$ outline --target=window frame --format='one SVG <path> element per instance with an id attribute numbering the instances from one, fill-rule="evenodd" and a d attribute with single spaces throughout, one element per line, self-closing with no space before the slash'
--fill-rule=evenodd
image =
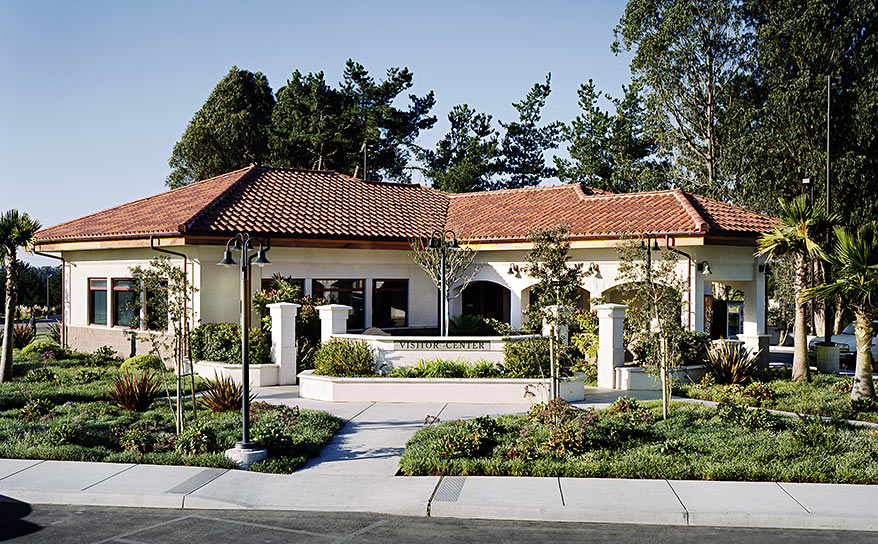
<path id="1" fill-rule="evenodd" d="M 133 278 L 111 278 L 112 296 L 111 302 L 112 312 L 112 328 L 131 329 L 130 323 L 128 324 L 118 324 L 117 292 L 132 292 L 131 287 L 123 288 L 117 288 L 116 286 L 117 282 L 127 281 L 133 283 L 137 280 Z"/>
<path id="2" fill-rule="evenodd" d="M 87 321 L 89 326 L 108 326 L 109 316 L 107 310 L 107 306 L 109 299 L 109 280 L 105 277 L 87 277 L 87 289 L 88 293 L 87 300 Z M 104 314 L 105 320 L 104 324 L 93 321 L 95 307 L 92 292 L 103 291 L 105 294 Z M 91 284 L 95 281 L 103 281 L 104 284 L 103 288 L 94 288 Z"/>

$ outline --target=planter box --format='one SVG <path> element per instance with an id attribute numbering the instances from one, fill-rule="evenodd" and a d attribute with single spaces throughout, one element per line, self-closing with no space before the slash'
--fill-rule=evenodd
<path id="1" fill-rule="evenodd" d="M 206 361 L 199 361 L 194 364 L 195 374 L 201 377 L 209 379 L 215 379 L 215 376 L 222 377 L 230 377 L 236 384 L 241 384 L 242 365 L 238 364 L 231 364 Z M 249 367 L 250 387 L 261 387 L 278 385 L 278 377 L 279 365 L 275 364 L 256 365 L 252 364 Z"/>
<path id="2" fill-rule="evenodd" d="M 396 378 L 369 377 L 363 378 L 344 378 L 315 375 L 311 369 L 299 374 L 299 396 L 305 398 L 335 402 L 369 402 L 426 403 L 431 402 L 481 404 L 519 404 L 526 405 L 547 400 L 550 379 L 538 379 Z M 584 376 L 578 375 L 573 380 L 561 382 L 561 398 L 570 401 L 584 401 Z M 532 397 L 525 397 L 525 387 L 536 394 Z"/>
<path id="3" fill-rule="evenodd" d="M 616 376 L 616 389 L 634 391 L 661 391 L 660 381 L 656 378 L 648 374 L 645 368 L 637 366 L 620 366 L 615 368 Z M 690 365 L 674 369 L 671 373 L 671 377 L 675 380 L 685 383 L 695 382 L 699 380 L 706 374 L 707 370 L 703 365 Z"/>

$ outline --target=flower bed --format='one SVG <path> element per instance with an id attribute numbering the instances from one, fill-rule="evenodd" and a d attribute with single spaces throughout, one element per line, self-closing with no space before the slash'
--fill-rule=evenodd
<path id="1" fill-rule="evenodd" d="M 174 414 L 167 398 L 146 398 L 143 412 L 124 410 L 121 402 L 112 401 L 110 393 L 115 379 L 120 375 L 119 361 L 104 357 L 65 354 L 57 359 L 15 356 L 13 380 L 0 386 L 0 457 L 187 465 L 232 468 L 232 462 L 222 453 L 240 439 L 240 413 L 238 409 L 222 412 L 213 412 L 199 406 L 199 424 L 191 423 L 191 403 L 186 406 L 187 429 L 179 435 L 175 435 Z M 290 473 L 315 455 L 343 425 L 339 419 L 324 412 L 292 409 L 256 401 L 252 406 L 251 437 L 269 449 L 269 459 L 253 466 L 250 470 Z M 166 373 L 163 380 L 173 392 L 173 375 Z M 158 395 L 166 395 L 164 385 L 158 381 Z M 204 382 L 198 379 L 196 388 L 204 388 Z"/>
<path id="2" fill-rule="evenodd" d="M 638 403 L 630 399 L 620 399 L 605 411 L 580 410 L 561 402 L 533 406 L 527 415 L 511 415 L 435 424 L 419 430 L 407 444 L 399 465 L 405 475 L 483 475 L 611 478 L 820 482 L 878 484 L 878 434 L 875 430 L 834 422 L 776 416 L 764 410 L 749 410 L 740 405 L 726 404 L 714 407 L 674 402 L 669 420 L 662 421 L 660 402 Z"/>
<path id="3" fill-rule="evenodd" d="M 482 404 L 527 404 L 544 401 L 548 396 L 549 380 L 544 378 L 534 379 L 487 378 L 405 378 L 383 377 L 338 377 L 318 375 L 309 370 L 299 374 L 299 395 L 303 398 L 336 402 L 448 402 Z M 561 384 L 561 397 L 569 401 L 584 400 L 584 375 L 577 375 Z"/>

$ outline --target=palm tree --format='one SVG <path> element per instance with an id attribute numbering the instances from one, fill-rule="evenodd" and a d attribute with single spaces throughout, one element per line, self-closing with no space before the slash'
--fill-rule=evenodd
<path id="1" fill-rule="evenodd" d="M 12 355 L 13 343 L 12 332 L 14 323 L 18 289 L 18 268 L 17 251 L 19 247 L 26 247 L 33 244 L 35 234 L 41 227 L 39 222 L 30 218 L 27 213 L 21 213 L 15 209 L 10 209 L 0 217 L 0 258 L 5 262 L 6 275 L 5 320 L 2 347 L 0 354 L 0 382 L 8 381 L 12 374 Z"/>
<path id="2" fill-rule="evenodd" d="M 851 393 L 851 399 L 874 398 L 875 394 L 872 375 L 871 339 L 873 335 L 872 326 L 872 318 L 878 311 L 878 224 L 874 222 L 863 226 L 856 232 L 837 227 L 835 229 L 836 242 L 833 253 L 824 257 L 833 268 L 836 280 L 832 283 L 821 285 L 806 291 L 806 299 L 844 295 L 851 305 L 856 318 L 855 331 L 857 348 L 855 378 Z"/>
<path id="3" fill-rule="evenodd" d="M 791 201 L 779 200 L 781 212 L 778 223 L 772 231 L 761 235 L 757 241 L 758 250 L 756 255 L 766 255 L 768 260 L 789 256 L 793 258 L 795 273 L 794 289 L 795 293 L 794 352 L 792 380 L 797 381 L 807 381 L 809 377 L 809 367 L 807 359 L 807 341 L 805 327 L 805 303 L 803 299 L 808 270 L 808 257 L 822 257 L 825 253 L 818 242 L 818 237 L 840 219 L 834 214 L 827 214 L 819 208 L 812 206 L 803 195 Z"/>

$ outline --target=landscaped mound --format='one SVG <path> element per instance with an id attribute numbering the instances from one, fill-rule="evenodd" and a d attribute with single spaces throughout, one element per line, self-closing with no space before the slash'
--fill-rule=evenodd
<path id="1" fill-rule="evenodd" d="M 496 475 L 562 477 L 590 477 L 863 483 L 878 484 L 878 434 L 874 429 L 854 427 L 840 422 L 789 418 L 727 402 L 713 408 L 692 403 L 673 403 L 670 419 L 662 421 L 659 402 L 641 404 L 623 397 L 605 411 L 580 410 L 561 400 L 533 406 L 527 415 L 511 415 L 435 424 L 418 431 L 408 443 L 399 465 L 405 475 Z"/>
<path id="2" fill-rule="evenodd" d="M 191 401 L 186 406 L 187 427 L 180 435 L 175 434 L 173 404 L 165 397 L 167 385 L 173 395 L 173 377 L 168 373 L 138 369 L 134 363 L 125 371 L 119 369 L 119 362 L 104 351 L 93 355 L 77 354 L 58 360 L 32 353 L 30 357 L 15 358 L 13 380 L 0 386 L 0 457 L 187 465 L 232 468 L 232 463 L 222 454 L 242 438 L 239 403 L 212 403 L 210 407 L 234 406 L 234 410 L 214 412 L 205 408 L 209 403 L 200 403 L 198 423 L 191 422 Z M 327 413 L 253 402 L 251 412 L 251 438 L 269 449 L 269 459 L 252 467 L 256 471 L 289 473 L 301 466 L 321 449 L 342 426 L 341 420 Z M 212 393 L 217 385 L 198 380 L 196 387 Z M 242 394 L 227 387 L 218 393 L 224 395 Z"/>

